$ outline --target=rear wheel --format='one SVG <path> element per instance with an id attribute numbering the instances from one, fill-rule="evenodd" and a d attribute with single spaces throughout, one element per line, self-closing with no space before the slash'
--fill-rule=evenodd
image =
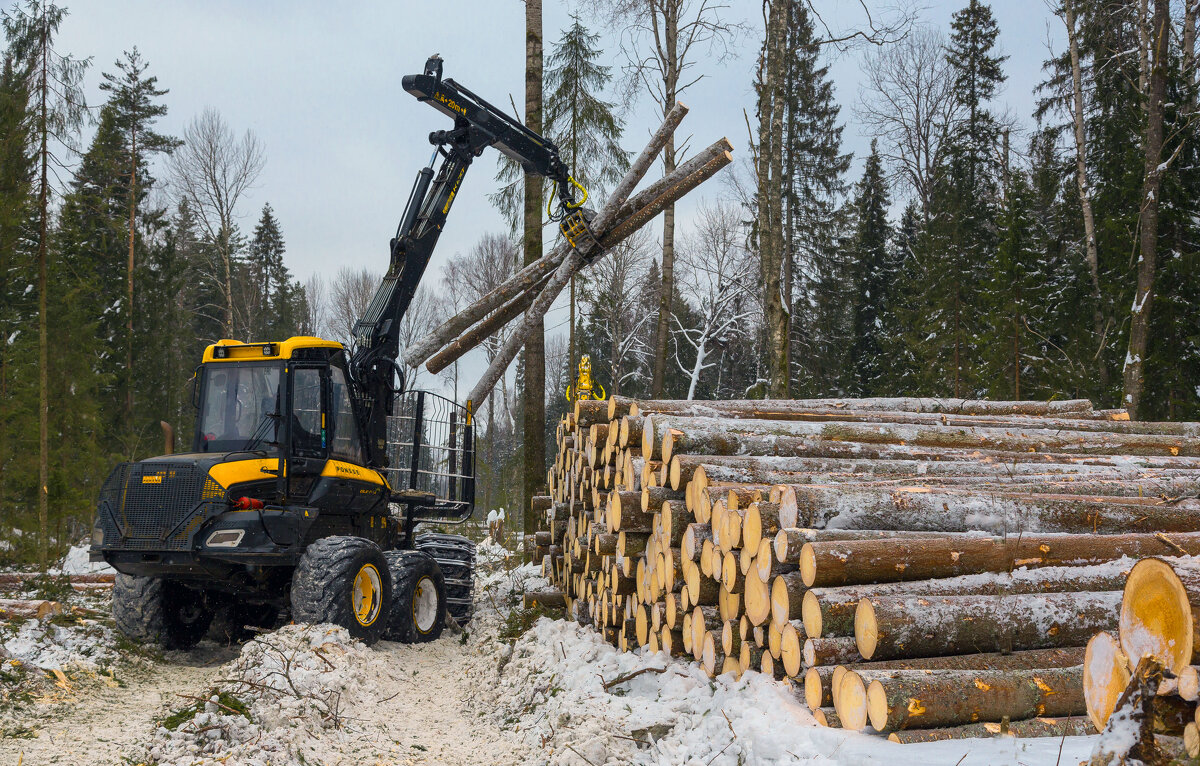
<path id="1" fill-rule="evenodd" d="M 417 537 L 414 541 L 415 548 L 432 556 L 442 570 L 446 586 L 447 611 L 461 627 L 467 627 L 473 616 L 473 581 L 475 554 L 475 544 L 465 537 L 455 535 L 436 533 L 429 533 Z"/>
<path id="2" fill-rule="evenodd" d="M 308 546 L 293 576 L 291 591 L 292 614 L 297 622 L 337 624 L 347 629 L 351 635 L 369 644 L 378 640 L 383 634 L 392 600 L 392 579 L 388 575 L 388 565 L 383 553 L 376 544 L 363 538 L 346 536 L 332 536 L 315 541 Z"/>
<path id="3" fill-rule="evenodd" d="M 213 613 L 202 592 L 190 589 L 176 582 L 160 578 L 144 577 L 116 574 L 112 597 L 114 621 L 123 634 L 135 640 L 156 642 L 165 649 L 187 649 L 199 642 L 205 635 L 213 618 Z"/>
<path id="4" fill-rule="evenodd" d="M 391 575 L 394 597 L 385 637 L 390 640 L 406 643 L 421 643 L 436 640 L 441 634 L 445 624 L 446 606 L 446 589 L 441 569 L 431 556 L 421 551 L 391 551 L 386 554 Z"/>

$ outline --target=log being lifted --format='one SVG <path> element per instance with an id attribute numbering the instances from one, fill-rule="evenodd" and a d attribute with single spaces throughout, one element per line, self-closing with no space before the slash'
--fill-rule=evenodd
<path id="1" fill-rule="evenodd" d="M 1116 591 L 986 596 L 890 596 L 862 599 L 855 615 L 855 638 L 860 654 L 868 660 L 879 660 L 967 653 L 1084 645 L 1096 632 L 1115 628 L 1122 592 Z"/>
<path id="2" fill-rule="evenodd" d="M 799 570 L 807 587 L 833 586 L 934 579 L 989 572 L 999 573 L 1022 567 L 1030 568 L 1090 565 L 1112 561 L 1123 557 L 1140 558 L 1183 550 L 1200 554 L 1200 532 L 1170 534 L 1083 535 L 1016 535 L 1005 538 L 965 536 L 947 537 L 833 541 L 805 543 L 799 558 Z"/>
<path id="3" fill-rule="evenodd" d="M 481 378 L 468 396 L 469 401 L 483 401 L 514 358 L 526 339 L 536 328 L 540 328 L 551 305 L 574 275 L 595 257 L 621 242 L 667 207 L 732 162 L 732 148 L 727 139 L 722 138 L 679 166 L 670 174 L 644 193 L 649 199 L 643 207 L 622 219 L 617 219 L 610 199 L 591 226 L 599 240 L 600 251 L 593 253 L 586 243 L 581 248 L 571 248 L 543 290 L 533 302 L 520 323 L 499 349 Z"/>
<path id="4" fill-rule="evenodd" d="M 853 635 L 855 613 L 862 598 L 902 595 L 993 595 L 1088 591 L 1099 592 L 1121 590 L 1134 561 L 1124 558 L 1096 565 L 1018 569 L 1010 572 L 974 574 L 938 579 L 811 588 L 804 593 L 801 612 L 806 634 L 812 637 Z"/>
<path id="5" fill-rule="evenodd" d="M 441 347 L 451 342 L 474 324 L 519 296 L 544 283 L 566 257 L 568 248 L 561 246 L 519 272 L 465 309 L 456 313 L 428 335 L 411 346 L 406 353 L 405 361 L 409 366 L 417 367 Z M 604 217 L 597 216 L 594 223 L 608 223 L 639 183 L 688 111 L 682 103 L 677 102 L 667 114 L 663 122 L 610 195 L 601 213 Z"/>

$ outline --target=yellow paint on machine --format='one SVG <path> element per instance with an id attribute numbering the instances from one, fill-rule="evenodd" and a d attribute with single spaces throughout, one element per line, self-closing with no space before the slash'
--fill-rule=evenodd
<path id="1" fill-rule="evenodd" d="M 209 472 L 210 477 L 224 488 L 240 483 L 271 478 L 279 469 L 279 458 L 251 459 L 220 463 L 212 467 Z M 341 461 L 328 460 L 320 475 L 326 477 L 358 480 L 386 487 L 388 483 L 380 473 L 372 469 Z"/>

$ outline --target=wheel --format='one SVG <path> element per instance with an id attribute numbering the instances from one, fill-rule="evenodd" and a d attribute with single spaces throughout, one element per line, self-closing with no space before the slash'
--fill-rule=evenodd
<path id="1" fill-rule="evenodd" d="M 439 565 L 445 578 L 447 595 L 447 611 L 461 627 L 467 627 L 473 616 L 473 579 L 475 559 L 475 544 L 465 537 L 455 535 L 436 533 L 429 533 L 416 537 L 414 544 L 416 549 L 430 554 Z"/>
<path id="2" fill-rule="evenodd" d="M 363 538 L 347 536 L 331 536 L 315 541 L 308 546 L 294 573 L 291 588 L 292 615 L 297 622 L 316 623 L 334 623 L 347 629 L 352 636 L 370 644 L 382 637 L 392 600 L 392 578 L 384 575 L 389 569 L 383 553 L 376 544 Z"/>
<path id="3" fill-rule="evenodd" d="M 245 626 L 270 629 L 275 626 L 279 616 L 279 609 L 269 604 L 258 604 L 241 602 L 227 599 L 213 610 L 213 618 L 207 633 L 208 638 L 223 645 L 234 645 L 250 639 L 255 633 Z"/>
<path id="4" fill-rule="evenodd" d="M 442 572 L 436 561 L 426 553 L 418 551 L 391 551 L 386 554 L 390 570 L 394 596 L 385 637 L 390 640 L 406 643 L 421 643 L 436 640 L 441 634 L 445 624 L 446 604 L 446 588 Z"/>
<path id="5" fill-rule="evenodd" d="M 203 593 L 187 588 L 179 583 L 164 579 L 116 574 L 112 597 L 114 621 L 123 634 L 134 640 L 155 642 L 167 649 L 184 649 L 192 647 L 205 636 L 213 617 L 213 613 Z"/>

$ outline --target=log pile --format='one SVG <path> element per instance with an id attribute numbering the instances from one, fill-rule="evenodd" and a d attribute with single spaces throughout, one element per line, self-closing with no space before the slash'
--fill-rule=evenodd
<path id="1" fill-rule="evenodd" d="M 901 743 L 996 735 L 1057 736 L 1096 732 L 1084 691 L 1084 648 L 1097 632 L 1117 630 L 1125 580 L 1136 560 L 1200 554 L 1200 423 L 1131 423 L 1123 411 L 1095 411 L 1089 401 L 1027 402 L 895 399 L 689 402 L 615 399 L 580 402 L 559 424 L 548 495 L 532 499 L 545 524 L 534 549 L 556 591 L 535 595 L 537 602 L 563 604 L 572 618 L 593 626 L 614 646 L 692 657 L 711 675 L 759 671 L 788 683 L 823 725 L 872 731 Z"/>

